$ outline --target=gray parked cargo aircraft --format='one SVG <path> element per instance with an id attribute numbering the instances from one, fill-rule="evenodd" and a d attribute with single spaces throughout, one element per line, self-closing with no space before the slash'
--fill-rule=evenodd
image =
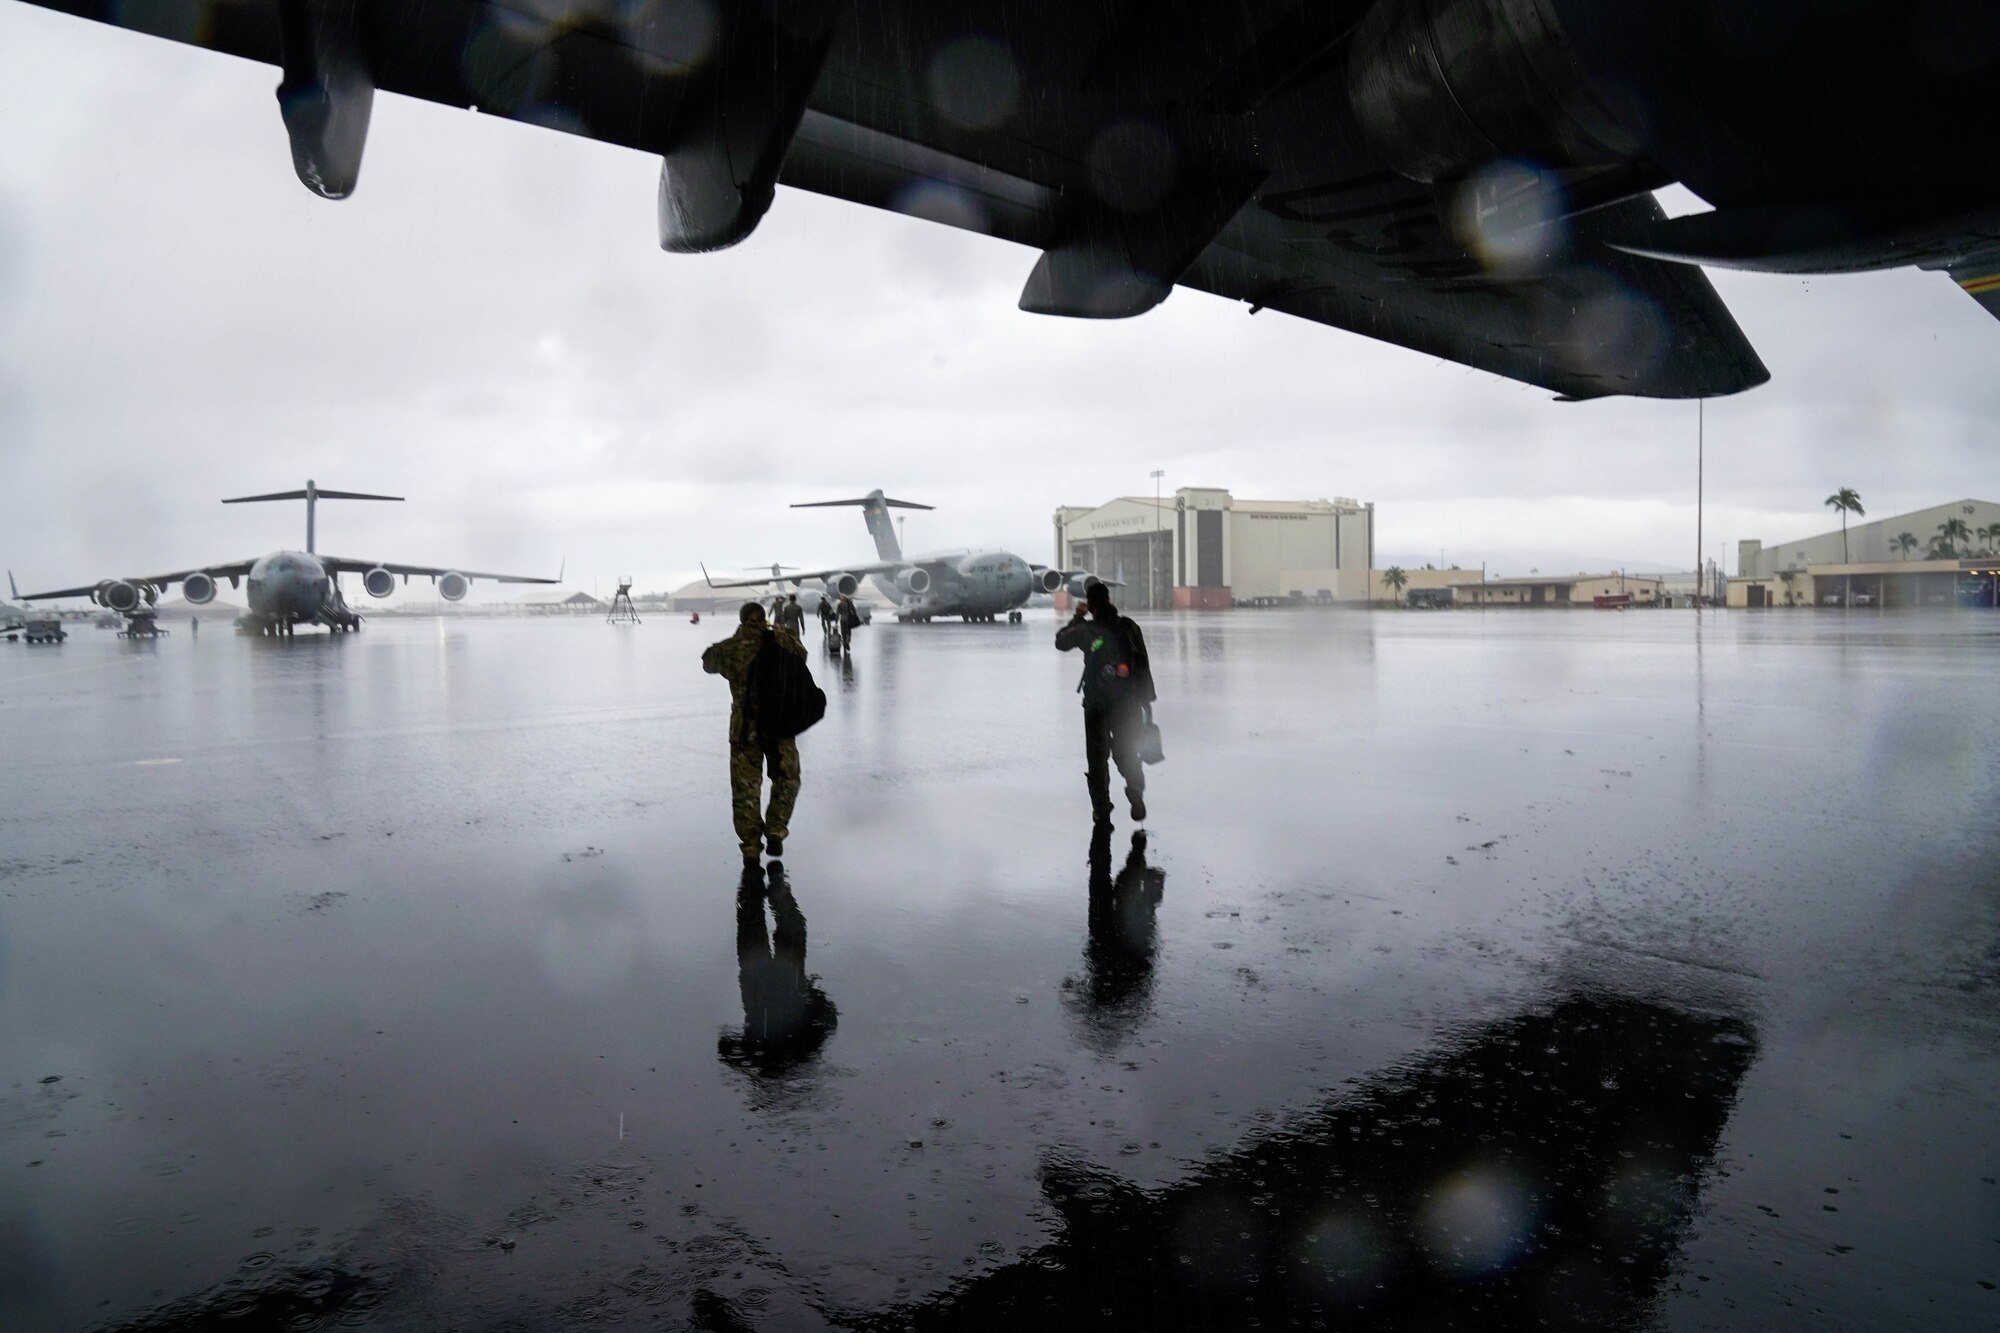
<path id="1" fill-rule="evenodd" d="M 247 627 L 266 634 L 291 634 L 297 624 L 321 624 L 333 631 L 358 631 L 362 617 L 344 601 L 338 578 L 341 573 L 359 573 L 364 590 L 375 599 L 390 596 L 400 575 L 405 585 L 411 575 L 431 578 L 442 598 L 455 603 L 465 597 L 474 579 L 521 584 L 554 584 L 561 579 L 486 573 L 321 555 L 316 552 L 316 503 L 323 499 L 401 501 L 402 497 L 320 489 L 309 479 L 304 489 L 222 500 L 226 504 L 304 499 L 307 513 L 306 550 L 274 552 L 258 559 L 222 563 L 168 573 L 101 581 L 89 586 L 20 595 L 22 602 L 82 597 L 129 617 L 148 613 L 166 588 L 179 583 L 188 602 L 203 606 L 214 599 L 220 579 L 227 578 L 233 588 L 247 578 Z"/>
<path id="2" fill-rule="evenodd" d="M 865 577 L 896 605 L 898 620 L 928 622 L 940 616 L 957 616 L 968 622 L 1019 621 L 1021 609 L 1035 593 L 1051 594 L 1066 587 L 1079 596 L 1087 583 L 1098 580 L 1086 571 L 1064 571 L 1030 563 L 1009 552 L 958 549 L 904 557 L 888 508 L 929 510 L 933 506 L 889 498 L 879 488 L 863 498 L 794 504 L 792 508 L 859 506 L 881 559 L 824 569 L 775 572 L 772 577 L 716 582 L 702 569 L 711 589 L 784 586 L 829 596 L 856 592 Z"/>
<path id="3" fill-rule="evenodd" d="M 1582 399 L 1621 395 L 1681 398 L 1737 393 L 1769 375 L 1698 265 L 1805 274 L 1915 266 L 1946 272 L 1991 312 L 2000 310 L 2000 7 L 1987 0 L 1246 0 L 1223 5 L 1056 0 L 808 0 L 771 4 L 332 0 L 34 0 L 48 7 L 280 67 L 277 101 L 299 179 L 331 200 L 355 189 L 376 88 L 658 153 L 657 234 L 669 252 L 715 251 L 749 236 L 783 184 L 1007 239 L 1039 251 L 1018 303 L 1032 313 L 1111 319 L 1149 311 L 1180 285 L 1388 341 Z M 1652 192 L 1679 182 L 1709 209 L 1668 219 Z"/>

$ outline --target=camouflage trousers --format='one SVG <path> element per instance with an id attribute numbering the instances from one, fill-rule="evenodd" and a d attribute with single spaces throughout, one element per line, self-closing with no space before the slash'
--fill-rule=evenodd
<path id="1" fill-rule="evenodd" d="M 787 738 L 768 754 L 758 745 L 731 744 L 730 769 L 733 823 L 742 851 L 748 854 L 760 851 L 764 837 L 783 839 L 789 835 L 789 820 L 800 788 L 801 768 L 795 741 Z M 762 786 L 766 768 L 772 783 L 768 814 L 762 808 Z"/>

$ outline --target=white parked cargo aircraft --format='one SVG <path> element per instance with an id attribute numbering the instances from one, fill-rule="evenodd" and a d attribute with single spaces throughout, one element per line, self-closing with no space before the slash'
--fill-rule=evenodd
<path id="1" fill-rule="evenodd" d="M 765 578 L 716 582 L 702 569 L 710 587 L 720 589 L 787 585 L 828 595 L 853 594 L 865 576 L 896 605 L 898 620 L 926 622 L 940 616 L 958 616 L 967 622 L 1020 621 L 1020 609 L 1036 593 L 1051 594 L 1066 587 L 1079 596 L 1088 582 L 1099 581 L 1086 571 L 1064 571 L 1030 563 L 1009 552 L 957 549 L 904 558 L 888 508 L 931 509 L 929 505 L 888 498 L 878 488 L 864 498 L 794 504 L 793 508 L 860 506 L 881 559 L 818 570 L 801 570 Z"/>
<path id="2" fill-rule="evenodd" d="M 267 634 L 290 634 L 298 623 L 321 624 L 333 631 L 355 631 L 362 618 L 345 603 L 337 577 L 343 573 L 360 573 L 364 590 L 375 599 L 389 596 L 399 575 L 406 584 L 411 575 L 431 577 L 443 599 L 454 602 L 464 599 L 474 578 L 504 583 L 553 584 L 560 579 L 486 573 L 321 555 L 316 552 L 315 509 L 321 499 L 401 501 L 402 497 L 319 489 L 310 479 L 302 490 L 224 499 L 225 504 L 304 499 L 307 509 L 306 550 L 275 552 L 258 559 L 223 563 L 163 574 L 101 581 L 91 586 L 23 595 L 21 601 L 82 597 L 129 617 L 148 613 L 166 588 L 179 583 L 188 602 L 203 606 L 215 597 L 219 579 L 227 578 L 233 588 L 247 577 L 248 627 Z"/>

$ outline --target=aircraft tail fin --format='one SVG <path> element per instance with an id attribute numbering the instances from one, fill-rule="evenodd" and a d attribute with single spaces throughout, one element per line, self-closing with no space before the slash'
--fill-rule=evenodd
<path id="1" fill-rule="evenodd" d="M 866 525 L 875 542 L 878 555 L 882 560 L 899 560 L 903 558 L 895 528 L 887 512 L 891 508 L 930 510 L 934 506 L 886 497 L 879 489 L 862 498 L 793 504 L 794 508 L 858 506 L 863 508 Z"/>
<path id="2" fill-rule="evenodd" d="M 401 502 L 403 497 L 356 492 L 341 491 L 318 488 L 315 482 L 309 479 L 302 490 L 289 491 L 223 499 L 222 503 L 229 504 L 304 499 L 307 504 L 307 553 L 313 553 L 316 548 L 315 505 L 321 499 L 369 500 Z"/>

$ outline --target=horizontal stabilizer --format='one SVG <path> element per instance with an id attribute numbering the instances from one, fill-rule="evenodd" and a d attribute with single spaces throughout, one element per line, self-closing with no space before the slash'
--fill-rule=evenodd
<path id="1" fill-rule="evenodd" d="M 877 504 L 885 507 L 924 510 L 932 510 L 935 506 L 885 497 L 878 495 L 868 497 L 818 502 L 796 503 L 790 506 L 794 508 L 821 507 L 838 507 L 842 506 L 861 507 Z"/>
<path id="2" fill-rule="evenodd" d="M 358 500 L 392 501 L 401 502 L 404 497 L 314 488 L 310 493 L 306 489 L 223 499 L 222 503 L 229 504 L 253 502 L 278 501 L 314 498 L 324 499 L 328 498 Z"/>

